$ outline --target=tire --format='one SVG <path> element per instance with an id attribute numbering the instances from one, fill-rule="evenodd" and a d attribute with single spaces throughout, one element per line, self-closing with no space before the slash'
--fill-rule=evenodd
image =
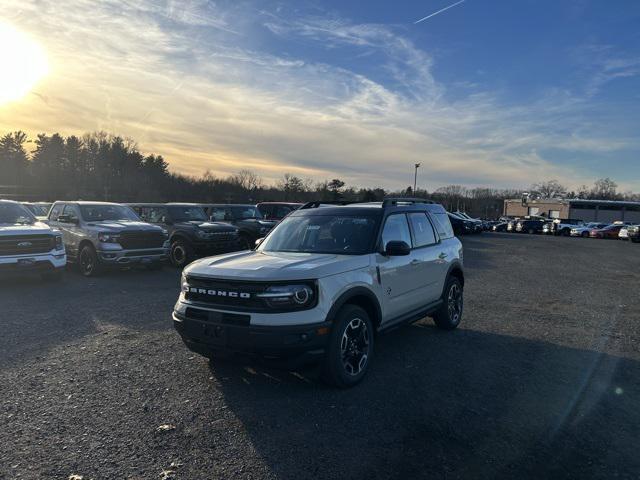
<path id="1" fill-rule="evenodd" d="M 446 284 L 442 297 L 443 303 L 437 312 L 433 315 L 433 319 L 437 327 L 444 330 L 453 330 L 458 326 L 462 318 L 464 302 L 463 301 L 463 288 L 461 282 L 455 277 L 449 277 Z"/>
<path id="2" fill-rule="evenodd" d="M 51 272 L 47 272 L 42 274 L 41 277 L 43 281 L 52 282 L 58 282 L 62 280 L 62 273 L 63 272 L 58 269 L 56 270 Z"/>
<path id="3" fill-rule="evenodd" d="M 192 260 L 194 255 L 192 247 L 184 240 L 180 239 L 176 239 L 171 243 L 170 252 L 170 259 L 172 264 L 176 267 L 181 269 L 187 266 Z"/>
<path id="4" fill-rule="evenodd" d="M 351 387 L 361 382 L 368 370 L 373 357 L 374 341 L 373 325 L 366 311 L 356 305 L 346 305 L 337 313 L 331 333 L 322 371 L 322 379 L 329 384 L 341 388 Z"/>
<path id="5" fill-rule="evenodd" d="M 79 271 L 83 276 L 88 277 L 99 275 L 102 271 L 99 259 L 95 250 L 92 245 L 86 245 L 82 247 L 78 256 L 78 267 Z"/>

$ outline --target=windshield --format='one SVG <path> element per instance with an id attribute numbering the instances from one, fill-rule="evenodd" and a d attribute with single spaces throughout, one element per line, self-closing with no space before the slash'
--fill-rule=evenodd
<path id="1" fill-rule="evenodd" d="M 230 207 L 231 214 L 234 219 L 242 219 L 263 218 L 263 216 L 260 212 L 257 207 L 253 206 L 240 206 L 236 207 Z"/>
<path id="2" fill-rule="evenodd" d="M 373 217 L 315 215 L 313 216 L 297 216 L 285 218 L 266 239 L 258 250 L 268 252 L 291 252 L 337 254 L 349 254 L 354 255 L 367 253 L 372 250 L 376 235 L 378 220 Z"/>
<path id="3" fill-rule="evenodd" d="M 42 205 L 41 205 L 28 204 L 24 205 L 28 210 L 36 216 L 40 216 L 44 217 L 47 216 L 48 212 L 48 208 Z"/>
<path id="4" fill-rule="evenodd" d="M 208 217 L 204 211 L 203 208 L 195 206 L 173 206 L 168 208 L 169 213 L 173 221 L 177 222 L 200 221 L 207 221 Z"/>
<path id="5" fill-rule="evenodd" d="M 0 224 L 7 224 L 11 225 L 22 224 L 32 224 L 36 221 L 32 214 L 27 209 L 20 205 L 12 204 L 0 204 Z"/>
<path id="6" fill-rule="evenodd" d="M 140 221 L 139 217 L 135 214 L 131 208 L 120 205 L 103 205 L 95 204 L 93 205 L 81 205 L 80 208 L 81 215 L 84 220 L 88 222 L 113 221 Z"/>

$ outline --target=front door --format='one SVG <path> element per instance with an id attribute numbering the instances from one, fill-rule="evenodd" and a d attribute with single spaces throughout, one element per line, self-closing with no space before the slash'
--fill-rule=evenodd
<path id="1" fill-rule="evenodd" d="M 377 264 L 380 270 L 380 277 L 383 294 L 383 322 L 392 321 L 402 315 L 418 308 L 425 303 L 423 286 L 420 280 L 421 274 L 417 265 L 419 260 L 413 248 L 409 256 L 385 256 L 380 253 L 376 254 Z M 411 247 L 412 241 L 406 214 L 391 214 L 386 220 L 382 235 L 381 250 L 384 251 L 389 241 L 404 241 Z"/>

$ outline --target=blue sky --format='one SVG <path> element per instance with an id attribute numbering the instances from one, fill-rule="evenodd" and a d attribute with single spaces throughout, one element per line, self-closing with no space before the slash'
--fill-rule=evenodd
<path id="1" fill-rule="evenodd" d="M 468 0 L 418 24 L 413 22 L 455 2 L 451 1 L 194 1 L 139 0 L 91 2 L 84 0 L 49 2 L 10 0 L 3 19 L 37 39 L 46 50 L 53 68 L 29 99 L 0 108 L 0 128 L 69 133 L 101 129 L 135 138 L 142 149 L 164 154 L 174 170 L 194 174 L 209 170 L 220 176 L 249 167 L 273 182 L 285 171 L 316 180 L 339 177 L 354 184 L 398 188 L 412 183 L 412 163 L 421 162 L 420 185 L 431 189 L 448 183 L 472 186 L 523 187 L 553 177 L 572 187 L 609 175 L 625 189 L 640 191 L 640 2 L 592 0 Z"/>

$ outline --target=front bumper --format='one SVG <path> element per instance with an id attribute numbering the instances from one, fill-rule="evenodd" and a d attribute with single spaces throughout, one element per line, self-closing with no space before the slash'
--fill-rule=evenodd
<path id="1" fill-rule="evenodd" d="M 174 311 L 172 316 L 174 325 L 188 349 L 205 356 L 209 356 L 213 353 L 219 352 L 252 356 L 284 363 L 288 366 L 298 366 L 316 361 L 324 355 L 329 338 L 330 322 L 323 322 L 310 324 L 269 326 L 261 325 L 251 325 L 251 314 L 245 313 L 216 311 L 189 306 L 182 312 Z"/>
<path id="2" fill-rule="evenodd" d="M 167 261 L 169 250 L 167 246 L 161 248 L 139 249 L 134 250 L 112 249 L 102 249 L 97 252 L 101 262 L 106 265 L 124 265 L 149 264 Z"/>
<path id="3" fill-rule="evenodd" d="M 8 257 L 0 257 L 0 274 L 23 273 L 45 273 L 63 269 L 66 265 L 67 261 L 66 255 L 64 251 L 53 251 L 47 254 L 27 255 L 23 255 Z"/>

